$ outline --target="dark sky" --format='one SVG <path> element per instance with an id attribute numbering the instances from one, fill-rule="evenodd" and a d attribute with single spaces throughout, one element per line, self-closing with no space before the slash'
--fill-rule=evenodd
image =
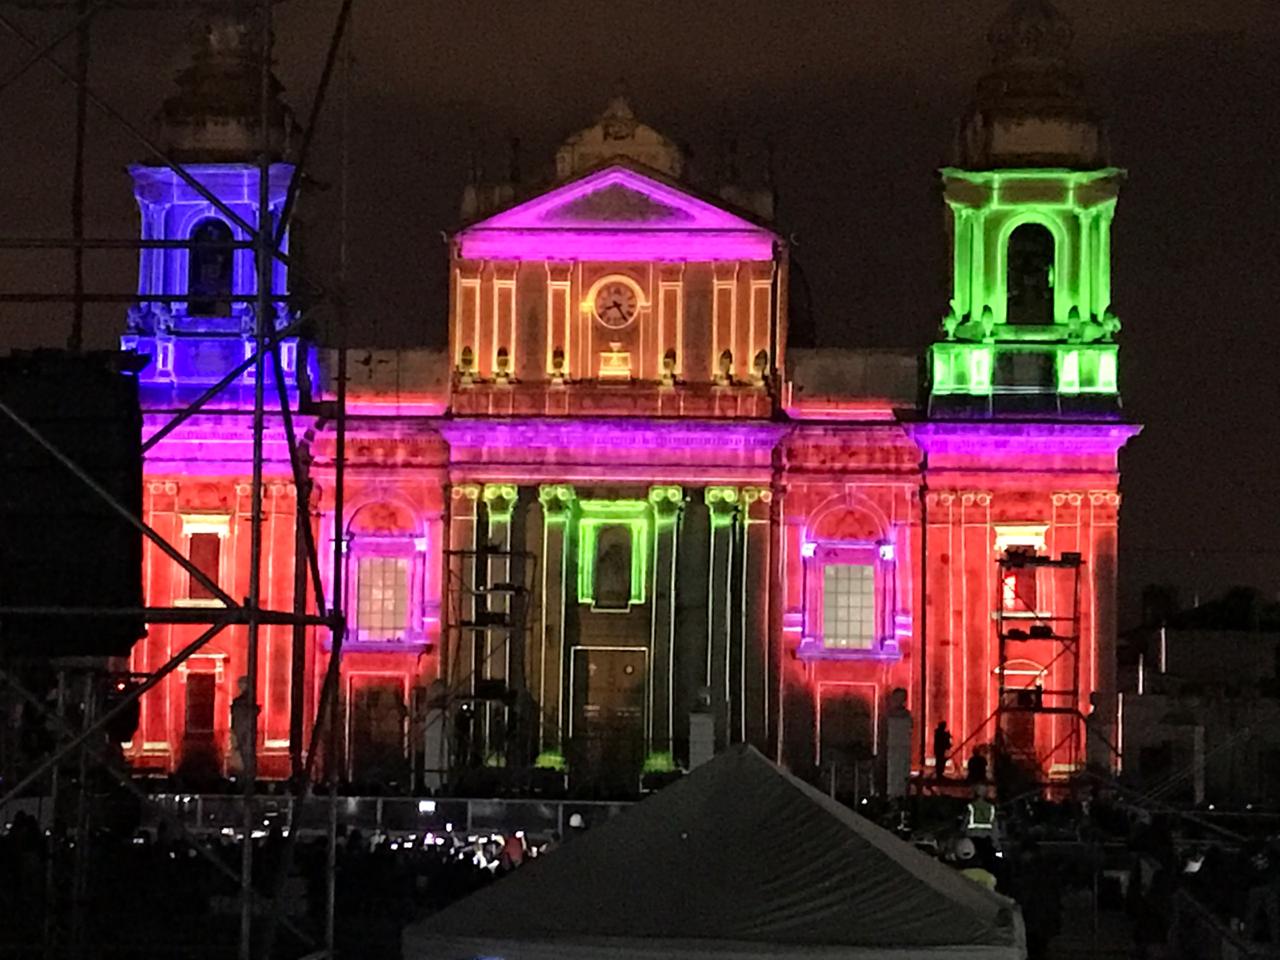
<path id="1" fill-rule="evenodd" d="M 924 345 L 932 336 L 947 296 L 944 221 L 935 168 L 946 159 L 953 123 L 988 58 L 984 32 L 1004 0 L 542 0 L 475 2 L 358 0 L 355 24 L 357 74 L 351 97 L 352 295 L 358 340 L 395 346 L 443 338 L 445 251 L 439 235 L 456 220 L 457 202 L 476 143 L 491 173 L 505 172 L 506 139 L 520 136 L 525 175 L 540 174 L 563 136 L 591 122 L 620 78 L 641 118 L 693 148 L 697 170 L 714 173 L 720 142 L 737 137 L 749 172 L 766 139 L 776 142 L 780 219 L 812 284 L 822 343 L 844 346 Z M 1127 409 L 1147 430 L 1124 455 L 1123 580 L 1129 604 L 1143 582 L 1166 579 L 1182 586 L 1185 600 L 1241 582 L 1280 592 L 1280 402 L 1280 165 L 1280 5 L 1274 0 L 1058 0 L 1077 26 L 1076 57 L 1110 123 L 1116 161 L 1131 171 L 1116 220 L 1114 302 L 1123 321 L 1121 373 Z M 0 95 L 0 230 L 7 236 L 66 234 L 72 93 L 39 67 Z M 183 16 L 108 12 L 95 32 L 94 83 L 128 116 L 145 125 L 182 61 Z M 105 120 L 93 122 L 87 230 L 97 236 L 132 237 L 137 226 L 124 165 L 144 154 Z M 306 114 L 337 0 L 290 0 L 278 10 L 279 71 L 296 112 Z M 317 189 L 307 201 L 309 244 L 318 272 L 329 273 L 335 229 L 336 117 L 331 108 L 317 143 Z M 67 334 L 68 307 L 8 308 L 0 345 L 60 344 Z M 0 254 L 0 290 L 56 289 L 70 271 L 65 255 Z M 127 254 L 97 254 L 90 265 L 90 288 L 127 290 L 133 278 Z M 89 340 L 104 345 L 119 332 L 123 309 L 94 310 Z M 50 37 L 58 27 L 52 15 L 28 14 L 21 22 L 31 33 Z M 18 61 L 23 48 L 0 35 L 0 75 Z"/>

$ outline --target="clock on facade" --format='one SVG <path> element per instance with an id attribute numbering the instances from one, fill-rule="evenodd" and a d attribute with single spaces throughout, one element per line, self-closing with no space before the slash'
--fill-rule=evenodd
<path id="1" fill-rule="evenodd" d="M 622 278 L 610 278 L 600 284 L 596 291 L 593 307 L 596 318 L 608 329 L 621 329 L 626 327 L 636 318 L 641 302 L 640 290 L 631 282 Z"/>

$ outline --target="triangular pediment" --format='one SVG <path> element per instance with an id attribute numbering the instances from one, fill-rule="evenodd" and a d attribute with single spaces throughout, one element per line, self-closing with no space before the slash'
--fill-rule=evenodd
<path id="1" fill-rule="evenodd" d="M 650 194 L 623 183 L 613 183 L 594 191 L 571 199 L 542 213 L 539 220 L 550 225 L 622 224 L 627 223 L 673 225 L 689 225 L 696 219 L 690 212 L 672 204 L 664 203 Z"/>
<path id="2" fill-rule="evenodd" d="M 612 252 L 626 246 L 629 257 L 680 257 L 692 259 L 771 259 L 775 233 L 723 205 L 694 194 L 657 175 L 649 175 L 624 164 L 613 164 L 561 185 L 468 226 L 457 234 L 464 256 L 526 258 L 539 256 L 542 250 L 549 257 L 615 258 Z M 615 246 L 607 241 L 611 236 L 621 242 Z"/>
<path id="3" fill-rule="evenodd" d="M 764 230 L 760 226 L 737 214 L 668 183 L 623 165 L 613 165 L 586 175 L 476 223 L 467 229 L 589 228 L 594 227 L 614 228 L 630 226 L 640 229 L 680 228 L 718 230 Z"/>

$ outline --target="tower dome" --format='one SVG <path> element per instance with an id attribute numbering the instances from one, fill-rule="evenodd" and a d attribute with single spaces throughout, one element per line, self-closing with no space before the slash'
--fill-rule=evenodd
<path id="1" fill-rule="evenodd" d="M 249 162 L 256 159 L 261 147 L 258 131 L 261 115 L 261 31 L 248 15 L 225 12 L 204 15 L 192 29 L 192 64 L 177 74 L 178 93 L 166 100 L 158 115 L 162 141 L 173 157 L 182 162 Z M 280 99 L 282 87 L 273 75 L 268 121 L 272 160 L 281 160 L 288 151 L 294 117 Z"/>
<path id="2" fill-rule="evenodd" d="M 605 162 L 622 159 L 638 162 L 674 178 L 680 178 L 684 165 L 683 153 L 678 146 L 656 130 L 637 119 L 624 93 L 619 89 L 595 124 L 569 137 L 556 152 L 556 179 L 567 180 Z"/>
<path id="3" fill-rule="evenodd" d="M 992 69 L 978 81 L 974 102 L 962 120 L 957 145 L 957 165 L 975 170 L 1026 167 L 1062 167 L 1074 169 L 1096 169 L 1107 165 L 1107 145 L 1104 127 L 1085 95 L 1085 83 L 1069 62 L 1074 33 L 1071 23 L 1049 0 L 1015 0 L 992 26 L 987 37 L 994 53 Z"/>

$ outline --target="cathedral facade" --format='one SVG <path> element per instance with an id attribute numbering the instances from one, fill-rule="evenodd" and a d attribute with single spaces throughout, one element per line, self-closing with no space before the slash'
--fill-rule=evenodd
<path id="1" fill-rule="evenodd" d="M 1017 3 L 991 30 L 996 62 L 960 126 L 954 166 L 941 171 L 954 260 L 953 293 L 936 341 L 921 354 L 788 348 L 789 257 L 769 195 L 734 186 L 709 192 L 688 182 L 682 150 L 636 118 L 622 97 L 560 148 L 548 183 L 468 186 L 462 227 L 450 236 L 446 351 L 350 351 L 342 463 L 333 418 L 335 352 L 285 335 L 268 388 L 287 397 L 304 451 L 305 485 L 295 484 L 279 415 L 267 418 L 263 605 L 286 610 L 306 591 L 308 573 L 294 566 L 301 517 L 323 553 L 337 546 L 346 630 L 341 655 L 339 773 L 350 781 L 455 786 L 480 770 L 498 777 L 536 769 L 625 793 L 646 774 L 685 768 L 707 751 L 745 740 L 798 772 L 883 777 L 892 716 L 911 716 L 910 764 L 924 776 L 937 773 L 932 732 L 945 721 L 953 744 L 941 759 L 954 777 L 973 753 L 994 749 L 1039 778 L 1066 777 L 1086 764 L 1086 715 L 1105 741 L 1114 727 L 1119 448 L 1136 432 L 1119 408 L 1115 315 L 1110 302 L 1110 228 L 1122 172 L 1108 165 L 1104 134 L 1067 62 L 1071 28 L 1047 3 Z M 195 240 L 191 249 L 146 248 L 124 346 L 151 358 L 140 379 L 150 431 L 251 356 L 257 276 L 247 234 L 166 167 L 132 168 L 146 240 Z M 251 371 L 147 450 L 144 518 L 233 598 L 247 591 Z M 231 704 L 246 666 L 246 628 L 228 627 L 147 696 L 128 756 L 140 772 L 235 773 Z M 225 103 L 202 103 L 203 77 L 250 68 L 246 34 L 215 26 L 163 115 L 191 174 L 251 224 L 258 218 L 258 168 Z M 270 625 L 260 630 L 259 773 L 282 778 L 295 770 L 332 652 L 328 630 Z M 216 607 L 218 598 L 148 544 L 143 575 L 149 604 Z M 133 652 L 131 669 L 148 673 L 200 634 L 195 625 L 154 626 Z M 267 197 L 278 216 L 289 179 L 287 113 L 282 110 Z M 288 335 L 295 317 L 284 267 L 274 268 L 274 329 Z M 326 597 L 335 591 L 327 562 L 320 566 Z"/>

